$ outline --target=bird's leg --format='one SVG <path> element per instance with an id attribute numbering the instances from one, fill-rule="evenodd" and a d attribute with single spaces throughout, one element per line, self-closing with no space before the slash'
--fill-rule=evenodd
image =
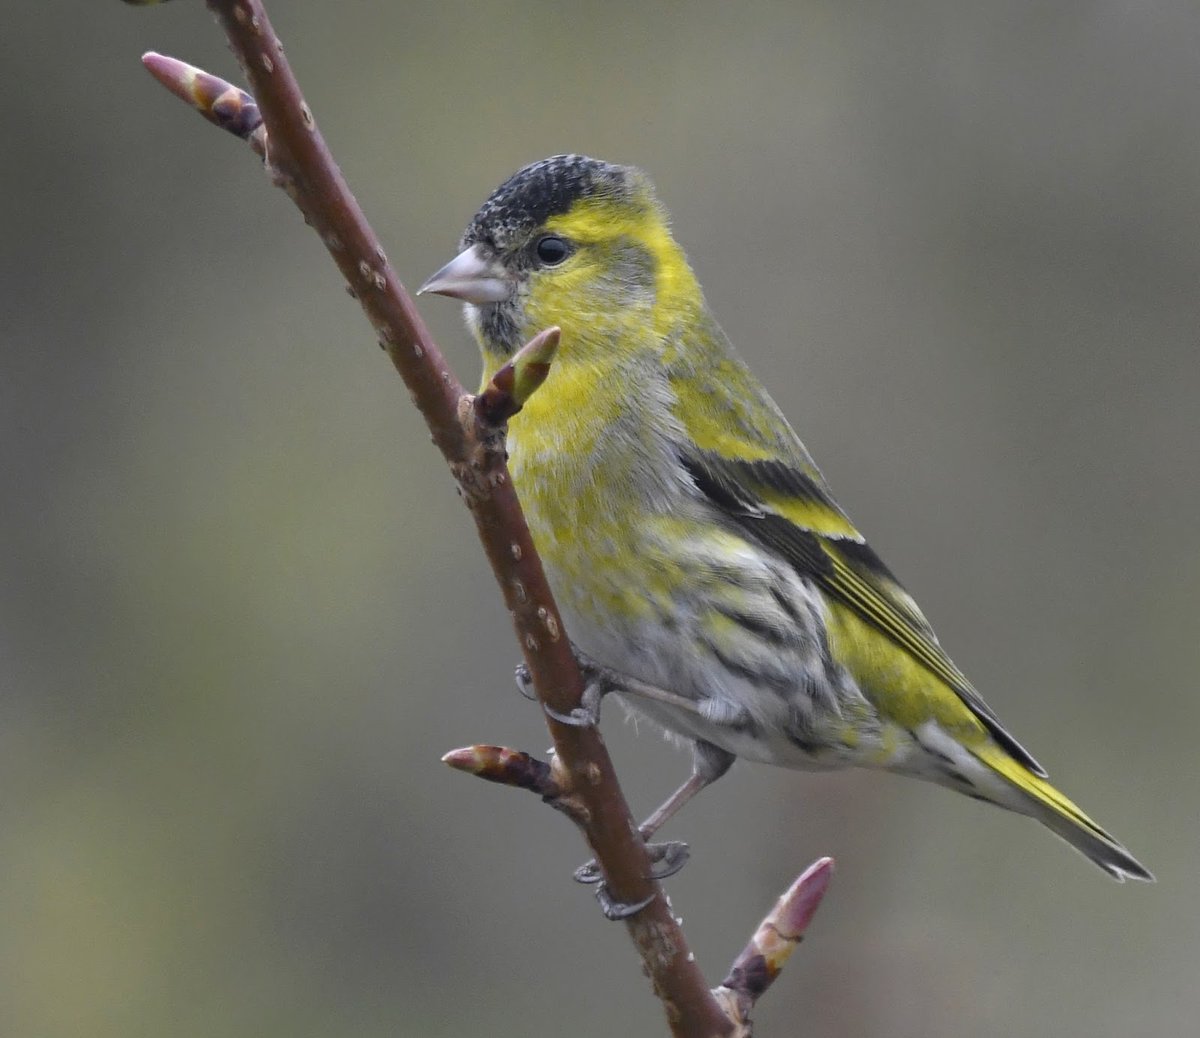
<path id="1" fill-rule="evenodd" d="M 583 727 L 598 727 L 601 702 L 604 696 L 614 691 L 627 695 L 669 705 L 679 710 L 703 716 L 698 702 L 656 687 L 597 663 L 573 646 L 574 654 L 583 674 L 585 685 L 579 706 L 564 715 L 544 705 L 545 713 L 560 723 Z M 693 746 L 693 769 L 688 779 L 639 826 L 639 833 L 646 841 L 701 790 L 722 776 L 735 760 L 734 755 L 708 742 L 698 741 Z M 596 885 L 596 896 L 607 919 L 614 920 L 628 918 L 649 903 L 629 904 L 616 901 L 607 892 L 599 866 L 593 859 L 578 868 L 573 875 L 578 882 Z M 650 879 L 661 880 L 675 874 L 686 864 L 690 853 L 686 842 L 646 843 L 651 863 Z M 516 669 L 516 682 L 523 696 L 534 700 L 531 675 L 523 662 Z"/>
<path id="2" fill-rule="evenodd" d="M 601 702 L 604 696 L 614 691 L 632 696 L 666 704 L 691 713 L 700 713 L 698 704 L 690 699 L 653 686 L 596 662 L 576 648 L 572 648 L 583 676 L 585 685 L 579 706 L 564 714 L 547 707 L 542 707 L 548 715 L 560 723 L 580 727 L 598 727 Z M 531 676 L 525 663 L 521 663 L 516 668 L 515 677 L 519 691 L 528 699 L 534 700 Z"/>
<path id="3" fill-rule="evenodd" d="M 735 755 L 710 743 L 698 741 L 693 746 L 693 769 L 689 778 L 656 809 L 639 827 L 639 831 L 644 839 L 648 839 L 698 793 L 724 775 L 735 761 Z"/>
<path id="4" fill-rule="evenodd" d="M 639 825 L 639 832 L 645 841 L 652 836 L 689 801 L 703 789 L 727 773 L 735 758 L 733 754 L 710 743 L 698 741 L 693 746 L 693 769 L 688 779 Z M 678 872 L 688 860 L 689 850 L 686 843 L 673 841 L 646 845 L 652 862 L 651 878 L 661 880 Z M 576 881 L 587 884 L 602 883 L 603 877 L 596 862 L 592 860 L 577 869 L 574 875 Z M 598 891 L 597 897 L 604 905 L 604 900 Z"/>

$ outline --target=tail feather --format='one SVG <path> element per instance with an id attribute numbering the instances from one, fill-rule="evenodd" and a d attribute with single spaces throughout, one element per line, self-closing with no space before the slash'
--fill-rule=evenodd
<path id="1" fill-rule="evenodd" d="M 1125 847 L 1090 818 L 1075 804 L 1044 779 L 1034 774 L 994 743 L 973 751 L 975 757 L 1006 782 L 1008 796 L 997 799 L 1002 805 L 1035 818 L 1120 883 L 1127 878 L 1154 883 L 1155 877 L 1131 855 Z"/>

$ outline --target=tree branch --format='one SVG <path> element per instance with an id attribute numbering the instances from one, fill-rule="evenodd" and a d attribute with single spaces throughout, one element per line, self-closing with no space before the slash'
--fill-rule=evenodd
<path id="1" fill-rule="evenodd" d="M 457 480 L 506 603 L 539 701 L 561 715 L 580 705 L 582 678 L 507 471 L 504 452 L 504 425 L 545 378 L 558 343 L 558 329 L 548 329 L 533 339 L 477 398 L 467 393 L 444 360 L 345 182 L 315 123 L 260 0 L 208 0 L 249 82 L 254 95 L 174 59 L 151 53 L 142 59 L 155 78 L 215 124 L 245 140 L 262 159 L 274 182 L 286 191 L 321 238 L 403 380 Z M 448 763 L 484 777 L 533 790 L 564 811 L 581 827 L 616 901 L 649 903 L 625 922 L 677 1038 L 697 1038 L 748 1032 L 738 1000 L 744 993 L 729 983 L 711 994 L 657 883 L 649 879 L 650 863 L 598 731 L 562 724 L 547 716 L 556 754 L 552 766 L 500 748 L 477 747 L 448 754 Z M 156 0 L 125 0 L 146 5 Z"/>
<path id="2" fill-rule="evenodd" d="M 484 435 L 474 403 L 453 374 L 390 265 L 319 132 L 264 9 L 259 0 L 210 0 L 209 7 L 216 15 L 246 75 L 262 119 L 262 155 L 273 180 L 286 191 L 318 234 L 366 313 L 460 485 L 509 610 L 539 700 L 564 715 L 579 705 L 583 685 L 566 633 L 506 470 L 502 447 Z M 731 1022 L 711 995 L 657 884 L 649 879 L 650 863 L 598 731 L 560 724 L 547 718 L 561 770 L 583 808 L 583 830 L 614 898 L 632 904 L 653 897 L 645 909 L 625 921 L 675 1033 L 680 1038 L 730 1034 Z M 248 98 L 220 91 L 188 69 L 193 84 L 202 84 L 200 110 L 220 125 L 231 118 L 215 111 L 217 98 L 244 111 Z M 161 82 L 183 65 L 157 55 L 147 55 L 146 65 Z M 248 121 L 231 120 L 239 135 L 258 144 Z M 190 87 L 172 91 L 187 99 Z"/>

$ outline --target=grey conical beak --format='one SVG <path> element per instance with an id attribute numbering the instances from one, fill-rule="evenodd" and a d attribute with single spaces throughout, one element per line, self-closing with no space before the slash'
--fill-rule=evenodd
<path id="1" fill-rule="evenodd" d="M 498 264 L 485 258 L 478 244 L 466 249 L 434 274 L 420 288 L 416 294 L 433 293 L 456 298 L 475 305 L 500 302 L 510 298 L 514 287 L 513 283 Z"/>

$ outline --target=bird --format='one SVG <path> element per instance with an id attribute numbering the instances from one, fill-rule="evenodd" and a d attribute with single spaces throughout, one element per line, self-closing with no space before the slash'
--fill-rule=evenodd
<path id="1" fill-rule="evenodd" d="M 572 643 L 591 676 L 591 701 L 569 720 L 585 724 L 603 692 L 615 691 L 628 709 L 693 750 L 690 776 L 640 827 L 647 839 L 699 791 L 723 775 L 736 758 L 804 770 L 864 767 L 926 780 L 1037 820 L 1116 880 L 1155 878 L 1124 846 L 1049 782 L 1046 771 L 1006 728 L 943 648 L 920 608 L 842 509 L 803 443 L 717 323 L 650 179 L 638 168 L 565 153 L 526 165 L 492 192 L 465 228 L 456 255 L 418 290 L 458 299 L 483 358 L 483 385 L 538 331 L 557 325 L 562 339 L 545 382 L 508 424 L 508 468 Z M 661 875 L 674 871 L 679 855 L 667 853 Z"/>

